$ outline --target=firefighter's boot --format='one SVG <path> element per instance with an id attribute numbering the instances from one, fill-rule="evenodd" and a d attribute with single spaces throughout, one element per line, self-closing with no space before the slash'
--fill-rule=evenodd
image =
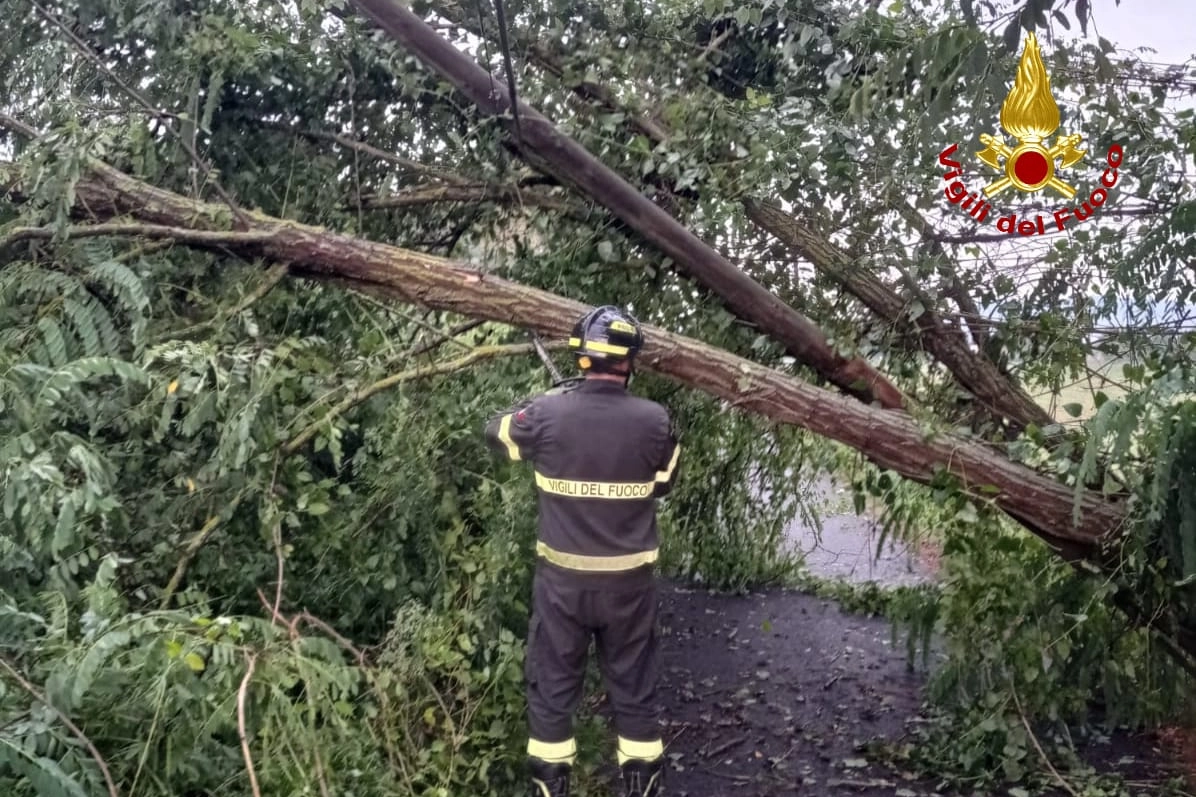
<path id="1" fill-rule="evenodd" d="M 625 762 L 620 769 L 626 797 L 662 797 L 664 772 L 663 767 L 663 759 L 648 761 L 640 759 L 632 759 Z"/>
<path id="2" fill-rule="evenodd" d="M 530 762 L 530 784 L 529 797 L 570 797 L 570 778 L 571 766 L 566 763 L 552 763 L 531 757 Z"/>

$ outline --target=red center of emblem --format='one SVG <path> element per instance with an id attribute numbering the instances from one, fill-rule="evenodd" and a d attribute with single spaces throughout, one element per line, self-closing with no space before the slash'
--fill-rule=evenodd
<path id="1" fill-rule="evenodd" d="M 1014 164 L 1014 172 L 1017 178 L 1023 183 L 1030 186 L 1037 186 L 1047 179 L 1049 163 L 1041 153 L 1034 150 L 1028 150 L 1019 154 Z"/>

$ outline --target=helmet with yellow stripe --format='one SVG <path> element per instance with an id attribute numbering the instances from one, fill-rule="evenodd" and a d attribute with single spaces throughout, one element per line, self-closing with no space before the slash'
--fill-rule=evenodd
<path id="1" fill-rule="evenodd" d="M 630 314 L 614 306 L 606 305 L 594 309 L 578 320 L 568 344 L 578 359 L 579 367 L 584 371 L 606 372 L 612 370 L 621 370 L 617 365 L 626 362 L 629 368 L 642 346 L 644 339 L 639 322 Z"/>

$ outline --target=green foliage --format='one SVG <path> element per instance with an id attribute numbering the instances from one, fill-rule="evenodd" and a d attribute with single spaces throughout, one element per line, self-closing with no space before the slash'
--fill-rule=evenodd
<path id="1" fill-rule="evenodd" d="M 791 429 L 773 427 L 749 416 L 727 414 L 719 402 L 708 399 L 672 400 L 682 452 L 682 471 L 676 489 L 661 506 L 662 566 L 667 574 L 721 590 L 736 590 L 786 580 L 801 562 L 786 543 L 786 528 L 807 502 L 802 490 L 794 489 L 795 475 L 817 469 L 820 448 L 806 435 Z"/>
<path id="2" fill-rule="evenodd" d="M 1191 534 L 1185 488 L 1190 467 L 1192 409 L 1183 372 L 1157 373 L 1148 388 L 1121 399 L 1098 397 L 1099 410 L 1082 439 L 1049 445 L 1041 434 L 1032 433 L 1016 447 L 1020 455 L 1059 471 L 1066 482 L 1095 485 L 1131 501 L 1133 520 L 1111 575 L 1088 563 L 1070 566 L 1036 537 L 986 507 L 971 503 L 950 479 L 941 478 L 928 487 L 907 484 L 869 466 L 855 466 L 857 509 L 876 499 L 886 534 L 912 544 L 928 542 L 940 548 L 939 571 L 933 588 L 884 590 L 879 587 L 813 584 L 815 593 L 838 599 L 853 610 L 884 615 L 906 640 L 911 666 L 919 657 L 929 673 L 927 721 L 915 736 L 916 742 L 877 750 L 885 758 L 956 784 L 993 788 L 1021 784 L 1033 788 L 1055 783 L 1033 741 L 1045 745 L 1054 766 L 1099 793 L 1124 793 L 1124 786 L 1099 782 L 1076 756 L 1073 744 L 1117 728 L 1144 729 L 1187 720 L 1195 706 L 1196 682 L 1155 634 L 1135 622 L 1143 614 L 1153 617 L 1152 627 L 1173 635 L 1190 616 L 1191 599 L 1182 556 Z"/>
<path id="3" fill-rule="evenodd" d="M 290 625 L 250 616 L 207 615 L 188 612 L 132 612 L 111 586 L 112 570 L 89 588 L 93 608 L 75 618 L 60 606 L 49 616 L 27 616 L 40 633 L 24 642 L 22 656 L 45 682 L 46 697 L 60 712 L 106 719 L 85 726 L 119 781 L 149 793 L 178 793 L 190 790 L 250 793 L 239 743 L 241 689 L 245 700 L 244 730 L 250 742 L 257 777 L 264 793 L 286 793 L 308 789 L 361 790 L 373 794 L 498 794 L 491 781 L 516 764 L 519 713 L 511 709 L 521 685 L 521 648 L 511 631 L 481 635 L 468 621 L 469 613 L 433 613 L 412 602 L 396 613 L 387 636 L 368 658 L 325 627 L 296 616 Z M 95 782 L 94 763 L 36 701 L 10 691 L 5 708 L 9 719 L 0 742 L 20 758 L 6 758 L 17 778 L 6 794 L 39 794 L 52 777 L 66 794 L 87 793 L 50 756 L 88 783 Z M 252 661 L 253 678 L 244 680 Z"/>
<path id="4" fill-rule="evenodd" d="M 8 768 L 18 776 L 24 778 L 33 789 L 35 794 L 45 797 L 86 797 L 86 793 L 81 786 L 64 771 L 55 760 L 44 756 L 38 756 L 18 746 L 11 740 L 0 737 L 0 768 Z"/>
<path id="5" fill-rule="evenodd" d="M 436 341 L 428 331 L 458 322 L 448 314 L 419 320 L 345 292 L 294 282 L 269 285 L 259 263 L 147 243 L 87 239 L 26 248 L 0 272 L 1 370 L 0 573 L 0 653 L 94 742 L 123 791 L 141 795 L 250 794 L 236 711 L 242 680 L 251 660 L 255 671 L 245 690 L 247 737 L 262 793 L 507 794 L 521 781 L 525 738 L 522 669 L 535 525 L 535 490 L 525 470 L 498 461 L 481 443 L 482 424 L 490 414 L 544 385 L 535 361 L 495 362 L 429 382 L 404 384 L 334 412 L 350 393 L 411 364 L 410 350 Z M 770 549 L 791 498 L 760 519 L 748 497 L 755 471 L 773 480 L 801 455 L 802 444 L 791 434 L 763 440 L 744 418 L 727 428 L 721 408 L 646 377 L 637 390 L 670 404 L 694 440 L 705 434 L 738 452 L 738 461 L 719 472 L 727 480 L 717 533 L 738 546 L 732 555 L 698 524 L 708 507 L 682 486 L 661 521 L 671 555 L 725 587 L 776 577 L 786 566 Z M 48 791 L 96 793 L 104 787 L 96 763 L 55 713 L 0 673 L 0 791 L 22 797 Z M 583 764 L 592 772 L 606 731 L 592 716 L 578 725 L 590 742 Z M 510 331 L 490 325 L 475 331 L 472 341 L 503 340 Z M 694 444 L 694 479 L 717 452 Z M 311 441 L 287 454 L 287 444 L 309 429 Z M 28 162 L 57 162 L 44 146 Z M 283 613 L 275 623 L 259 595 Z M 691 557 L 688 542 L 706 541 Z"/>
<path id="6" fill-rule="evenodd" d="M 340 413 L 332 409 L 358 389 L 413 363 L 409 352 L 460 320 L 442 312 L 417 318 L 339 290 L 287 280 L 271 288 L 264 263 L 158 241 L 56 238 L 4 246 L 0 286 L 0 651 L 88 733 L 131 795 L 249 794 L 234 705 L 250 657 L 246 724 L 263 793 L 508 794 L 518 776 L 522 729 L 520 669 L 536 499 L 526 471 L 494 461 L 478 439 L 486 416 L 545 384 L 534 360 L 501 362 L 383 392 Z M 900 324 L 878 321 L 833 281 L 747 221 L 741 197 L 783 198 L 801 221 L 893 286 L 912 316 L 935 310 L 1018 384 L 1055 395 L 1086 374 L 1095 354 L 1124 359 L 1126 398 L 1104 398 L 1090 423 L 1068 431 L 1031 429 L 1014 442 L 979 423 L 965 423 L 1026 464 L 1130 501 L 1138 514 L 1118 582 L 1097 582 L 1054 563 L 1040 543 L 999 523 L 956 482 L 914 487 L 825 445 L 644 375 L 635 390 L 665 403 L 678 421 L 685 451 L 680 481 L 661 514 L 665 572 L 728 590 L 788 579 L 795 563 L 782 544 L 785 524 L 810 510 L 803 494 L 819 472 L 837 470 L 880 509 L 887 535 L 944 543 L 947 576 L 939 591 L 834 591 L 849 606 L 885 613 L 907 629 L 911 654 L 939 630 L 947 656 L 933 692 L 946 716 L 936 764 L 986 778 L 1028 771 L 1026 738 L 1012 696 L 1031 719 L 1060 724 L 1098 713 L 1142 724 L 1179 705 L 1183 686 L 1151 641 L 1105 603 L 1124 588 L 1171 623 L 1194 623 L 1191 409 L 1165 410 L 1196 340 L 1183 334 L 1190 289 L 1182 278 L 1196 215 L 1177 160 L 1192 154 L 1192 115 L 1171 115 L 1157 86 L 1142 88 L 1102 39 L 1046 52 L 1053 90 L 1094 153 L 1116 139 L 1134 159 L 1113 200 L 1138 210 L 1113 226 L 1080 228 L 1030 269 L 1001 243 L 987 244 L 941 208 L 935 152 L 995 127 L 1022 31 L 1089 19 L 1087 2 L 1038 2 L 923 4 L 852 5 L 808 0 L 670 3 L 652 10 L 551 0 L 512 8 L 517 54 L 543 43 L 562 69 L 517 68 L 520 94 L 792 306 L 815 319 L 840 349 L 869 355 L 916 400 L 927 433 L 959 424 L 975 407 Z M 592 303 L 629 303 L 640 317 L 802 377 L 776 345 L 673 271 L 671 261 L 581 201 L 565 214 L 518 202 L 415 203 L 380 211 L 366 201 L 458 179 L 576 199 L 528 174 L 505 145 L 500 123 L 480 117 L 401 48 L 378 37 L 344 3 L 250 4 L 211 0 L 178 6 L 93 0 L 46 6 L 103 56 L 103 73 L 38 14 L 16 14 L 1 48 L 0 109 L 49 133 L 36 144 L 7 138 L 0 156 L 21 159 L 23 204 L 0 204 L 0 239 L 14 226 L 67 224 L 87 158 L 99 158 L 160 187 L 215 201 L 217 184 L 244 207 L 488 266 L 496 274 Z M 55 715 L 6 678 L 0 678 L 0 792 L 101 793 L 96 765 Z M 443 32 L 495 68 L 494 26 L 455 5 L 417 5 L 466 29 Z M 583 82 L 607 87 L 625 109 L 575 102 L 569 91 Z M 891 204 L 902 198 L 937 227 L 940 253 Z M 290 618 L 308 611 L 324 625 L 272 623 L 258 592 Z M 509 340 L 507 328 L 488 324 L 459 339 L 466 344 Z M 627 125 L 645 113 L 669 133 L 660 142 Z M 286 444 L 309 429 L 312 441 L 285 455 Z M 152 112 L 117 85 L 140 91 Z"/>
<path id="7" fill-rule="evenodd" d="M 1196 528 L 1196 507 L 1193 503 L 1193 492 L 1196 487 L 1196 403 L 1185 401 L 1163 419 L 1156 448 L 1158 453 L 1149 485 L 1149 502 L 1143 502 L 1147 526 L 1142 554 L 1152 560 L 1158 574 L 1166 579 L 1171 590 L 1167 597 L 1180 613 L 1174 618 L 1186 626 L 1196 620 Z"/>

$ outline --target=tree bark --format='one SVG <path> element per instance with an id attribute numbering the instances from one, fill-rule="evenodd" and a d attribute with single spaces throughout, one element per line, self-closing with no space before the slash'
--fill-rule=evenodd
<path id="1" fill-rule="evenodd" d="M 521 155 L 536 168 L 576 188 L 580 193 L 597 201 L 674 261 L 678 269 L 717 294 L 737 316 L 752 322 L 783 345 L 792 356 L 813 368 L 819 375 L 860 399 L 893 409 L 904 408 L 904 399 L 897 387 L 862 358 L 846 359 L 831 347 L 821 329 L 748 276 L 569 137 L 558 132 L 549 120 L 522 101 L 516 107 L 518 123 L 513 119 L 510 98 L 499 88 L 504 85 L 396 0 L 353 0 L 353 4 L 430 68 L 452 84 L 485 113 L 503 117 Z"/>
<path id="2" fill-rule="evenodd" d="M 521 189 L 517 186 L 475 183 L 471 184 L 438 184 L 422 185 L 383 195 L 362 195 L 360 204 L 364 210 L 394 209 L 432 204 L 457 202 L 474 204 L 484 202 L 491 202 L 538 208 L 585 219 L 585 207 L 570 198 L 552 195 L 540 190 Z"/>

